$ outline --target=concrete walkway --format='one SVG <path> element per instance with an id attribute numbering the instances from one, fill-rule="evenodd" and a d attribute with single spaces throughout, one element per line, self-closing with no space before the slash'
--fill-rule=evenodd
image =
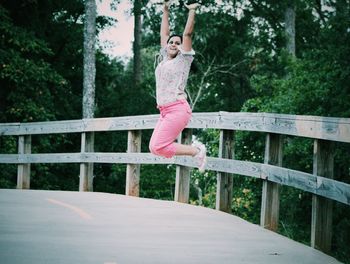
<path id="1" fill-rule="evenodd" d="M 15 190 L 0 190 L 0 264 L 73 264 L 77 263 L 112 264 L 139 264 L 204 263 L 220 264 L 229 263 L 261 263 L 276 264 L 301 263 L 323 264 L 340 263 L 333 258 L 311 248 L 247 222 L 237 217 L 210 209 L 172 202 L 138 198 L 102 193 L 88 193 L 53 191 Z"/>

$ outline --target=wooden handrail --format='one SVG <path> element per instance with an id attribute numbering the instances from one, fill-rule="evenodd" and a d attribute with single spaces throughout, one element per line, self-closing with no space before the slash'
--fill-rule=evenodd
<path id="1" fill-rule="evenodd" d="M 208 157 L 207 170 L 259 178 L 284 185 L 290 186 L 334 200 L 350 205 L 350 184 L 345 183 L 311 174 L 271 165 L 258 163 L 254 162 Z M 169 159 L 159 157 L 149 153 L 95 153 L 67 153 L 25 154 L 0 154 L 0 164 L 25 164 L 48 163 L 89 163 L 134 164 L 172 164 L 196 168 L 195 161 L 190 157 L 183 157 L 179 156 Z"/>
<path id="2" fill-rule="evenodd" d="M 350 118 L 342 118 L 311 116 L 290 115 L 263 113 L 242 113 L 214 112 L 212 113 L 194 113 L 192 119 L 186 128 L 206 128 L 250 131 L 263 132 L 305 137 L 350 143 Z M 115 117 L 76 120 L 22 123 L 6 123 L 0 124 L 0 135 L 28 135 L 40 134 L 73 133 L 107 131 L 136 130 L 153 129 L 159 116 L 157 115 L 145 115 L 141 116 Z"/>
<path id="3" fill-rule="evenodd" d="M 240 113 L 217 112 L 213 113 L 194 113 L 190 122 L 180 138 L 181 142 L 190 143 L 193 128 L 203 128 L 220 129 L 220 149 L 219 158 L 212 157 L 208 158 L 207 170 L 218 172 L 218 178 L 216 201 L 216 208 L 230 213 L 232 193 L 232 174 L 260 178 L 263 182 L 261 220 L 260 224 L 266 228 L 276 231 L 278 225 L 279 203 L 280 197 L 279 190 L 282 185 L 291 186 L 313 194 L 311 245 L 326 252 L 330 251 L 330 232 L 332 224 L 330 219 L 332 212 L 331 201 L 336 201 L 350 205 L 350 185 L 333 179 L 334 149 L 333 141 L 350 143 L 350 118 L 341 118 L 291 115 L 264 113 Z M 143 116 L 133 116 L 76 120 L 24 123 L 8 123 L 0 124 L 0 136 L 19 136 L 18 154 L 0 154 L 0 164 L 18 164 L 17 188 L 30 188 L 30 164 L 35 163 L 80 163 L 80 191 L 92 191 L 93 172 L 92 174 L 93 163 L 122 163 L 127 164 L 126 195 L 139 196 L 140 164 L 177 164 L 175 195 L 175 200 L 181 202 L 189 202 L 190 167 L 197 167 L 192 157 L 180 156 L 169 159 L 162 158 L 148 153 L 141 153 L 141 130 L 153 129 L 159 116 L 155 115 L 145 115 Z M 314 138 L 314 167 L 313 174 L 283 168 L 283 145 L 282 135 Z M 80 133 L 82 137 L 81 153 L 63 153 L 31 154 L 31 135 L 48 134 L 58 133 Z M 235 130 L 262 132 L 266 133 L 266 139 L 265 160 L 263 164 L 254 162 L 234 160 L 234 142 L 233 135 Z M 101 131 L 128 131 L 128 153 L 94 153 L 94 133 Z M 326 215 L 328 220 L 323 220 Z"/>

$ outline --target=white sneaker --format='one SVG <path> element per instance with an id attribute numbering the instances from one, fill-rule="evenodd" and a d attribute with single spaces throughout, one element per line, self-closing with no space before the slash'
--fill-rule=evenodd
<path id="1" fill-rule="evenodd" d="M 198 152 L 194 157 L 197 161 L 197 164 L 199 172 L 203 173 L 205 171 L 206 163 L 207 165 L 206 149 L 205 145 L 200 142 L 196 140 L 195 140 L 192 145 L 192 146 L 196 147 L 199 151 Z"/>

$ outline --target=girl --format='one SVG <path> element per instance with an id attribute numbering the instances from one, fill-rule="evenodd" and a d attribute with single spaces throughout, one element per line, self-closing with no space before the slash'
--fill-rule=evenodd
<path id="1" fill-rule="evenodd" d="M 192 35 L 194 27 L 195 11 L 199 4 L 197 3 L 186 5 L 189 10 L 188 18 L 183 35 L 170 35 L 169 26 L 169 8 L 172 1 L 166 0 L 164 3 L 160 34 L 161 38 L 161 61 L 156 68 L 155 72 L 156 78 L 156 87 L 157 107 L 160 111 L 160 116 L 152 135 L 149 146 L 151 153 L 169 158 L 175 155 L 192 155 L 197 161 L 197 165 L 200 172 L 204 171 L 206 164 L 206 149 L 203 143 L 196 141 L 191 145 L 185 145 L 174 142 L 178 136 L 188 123 L 191 117 L 192 112 L 187 100 L 187 96 L 185 90 L 191 64 L 195 53 L 192 48 Z"/>

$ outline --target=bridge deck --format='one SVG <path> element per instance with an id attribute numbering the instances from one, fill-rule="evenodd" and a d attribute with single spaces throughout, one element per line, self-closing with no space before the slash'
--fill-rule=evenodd
<path id="1" fill-rule="evenodd" d="M 53 191 L 15 190 L 0 190 L 0 258 L 2 264 L 22 264 L 91 263 L 98 264 L 177 263 L 255 263 L 283 264 L 290 263 L 340 263 L 333 258 L 311 248 L 247 222 L 237 217 L 210 209 L 172 202 L 101 193 L 88 193 Z"/>

